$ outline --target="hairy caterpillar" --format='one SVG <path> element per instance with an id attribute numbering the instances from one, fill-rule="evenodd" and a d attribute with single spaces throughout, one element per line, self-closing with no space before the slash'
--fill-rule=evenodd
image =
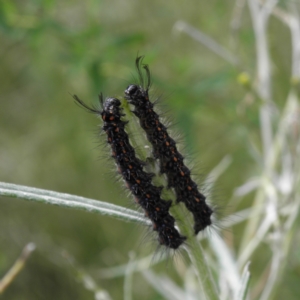
<path id="1" fill-rule="evenodd" d="M 176 146 L 176 142 L 170 137 L 166 127 L 161 122 L 159 116 L 154 110 L 154 105 L 149 98 L 149 90 L 151 83 L 150 71 L 148 65 L 142 65 L 143 56 L 136 58 L 136 66 L 139 78 L 139 85 L 130 84 L 125 91 L 125 99 L 134 106 L 133 112 L 139 119 L 140 124 L 146 133 L 147 138 L 152 145 L 154 157 L 160 161 L 160 169 L 161 173 L 165 173 L 168 179 L 168 187 L 174 188 L 177 202 L 183 202 L 188 210 L 192 213 L 194 220 L 194 230 L 195 234 L 204 229 L 211 224 L 211 217 L 213 210 L 207 205 L 205 196 L 200 192 L 196 183 L 192 180 L 190 171 L 184 163 L 184 158 L 179 152 Z M 145 79 L 141 68 L 144 69 L 146 77 Z"/>
<path id="2" fill-rule="evenodd" d="M 162 189 L 151 184 L 153 174 L 146 173 L 143 169 L 144 163 L 136 157 L 134 148 L 130 144 L 128 136 L 125 130 L 127 122 L 120 119 L 126 114 L 122 113 L 121 102 L 115 98 L 106 98 L 104 101 L 102 95 L 98 96 L 103 110 L 88 106 L 74 94 L 75 101 L 89 112 L 93 113 L 101 117 L 104 123 L 102 128 L 107 136 L 107 142 L 111 148 L 111 153 L 117 166 L 118 170 L 126 184 L 126 185 L 133 195 L 137 204 L 141 206 L 144 211 L 146 216 L 150 219 L 153 225 L 153 230 L 157 232 L 159 244 L 175 250 L 187 239 L 179 233 L 175 227 L 175 219 L 170 215 L 169 211 L 172 201 L 162 200 L 160 196 Z"/>

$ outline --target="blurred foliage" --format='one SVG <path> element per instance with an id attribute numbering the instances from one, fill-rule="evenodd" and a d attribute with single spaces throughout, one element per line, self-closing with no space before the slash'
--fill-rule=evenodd
<path id="1" fill-rule="evenodd" d="M 0 180 L 25 185 L 85 196 L 130 207 L 132 199 L 127 199 L 121 184 L 115 180 L 115 169 L 112 162 L 107 163 L 109 154 L 103 143 L 94 132 L 99 132 L 98 121 L 81 111 L 74 103 L 70 94 L 76 94 L 88 103 L 96 102 L 100 91 L 105 95 L 122 97 L 124 88 L 135 79 L 134 60 L 138 54 L 143 54 L 151 69 L 153 80 L 153 94 L 162 96 L 161 103 L 174 124 L 174 129 L 180 132 L 186 153 L 196 165 L 193 173 L 205 176 L 227 153 L 233 157 L 233 162 L 228 172 L 218 182 L 215 199 L 221 207 L 225 207 L 234 189 L 257 172 L 250 150 L 249 137 L 256 141 L 259 149 L 259 130 L 258 107 L 244 98 L 246 90 L 237 80 L 240 73 L 245 70 L 252 81 L 255 64 L 254 39 L 248 11 L 244 12 L 242 24 L 235 36 L 230 29 L 233 3 L 221 0 L 180 2 L 168 1 L 96 1 L 66 1 L 38 0 L 16 1 L 2 0 L 0 4 L 0 91 L 1 99 L 0 122 Z M 142 230 L 134 225 L 95 215 L 1 197 L 0 271 L 3 275 L 28 242 L 36 243 L 37 249 L 27 263 L 26 267 L 4 294 L 3 299 L 94 299 L 94 293 L 86 288 L 74 270 L 74 265 L 93 276 L 99 287 L 108 291 L 113 299 L 122 299 L 123 279 L 105 280 L 97 278 L 97 271 L 102 268 L 127 263 L 129 251 L 144 252 L 141 241 Z M 287 31 L 272 18 L 270 33 L 272 58 L 278 65 L 274 73 L 275 101 L 280 105 L 280 99 L 285 99 L 289 86 L 290 58 Z M 173 26 L 177 20 L 184 20 L 212 37 L 225 47 L 239 53 L 243 70 L 234 68 L 203 46 L 184 35 L 174 34 Z M 277 299 L 296 299 L 299 294 L 299 256 L 295 258 Z M 134 280 L 134 294 L 143 299 L 162 299 L 139 275 Z M 238 227 L 232 232 L 226 233 L 226 238 L 234 245 L 240 238 L 241 231 Z M 168 262 L 168 275 L 176 277 L 176 267 Z M 251 273 L 259 272 L 259 265 L 251 265 Z M 72 264 L 66 257 L 66 252 L 76 263 Z M 236 204 L 243 208 L 250 203 Z"/>

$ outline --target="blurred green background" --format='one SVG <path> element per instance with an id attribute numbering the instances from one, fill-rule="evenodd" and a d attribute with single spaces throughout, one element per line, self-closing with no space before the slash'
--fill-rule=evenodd
<path id="1" fill-rule="evenodd" d="M 152 74 L 154 95 L 162 95 L 162 104 L 179 132 L 187 155 L 197 164 L 193 171 L 202 178 L 228 154 L 234 159 L 231 166 L 218 182 L 215 193 L 215 201 L 221 208 L 226 206 L 235 188 L 257 173 L 249 148 L 249 138 L 256 142 L 260 150 L 258 107 L 245 98 L 246 90 L 236 82 L 240 72 L 245 71 L 254 76 L 256 60 L 253 30 L 247 7 L 243 11 L 241 26 L 234 32 L 230 26 L 234 11 L 234 1 L 213 0 L 169 1 L 96 1 L 36 1 L 2 1 L 0 5 L 0 146 L 0 181 L 13 183 L 79 195 L 130 207 L 132 199 L 126 198 L 122 184 L 115 180 L 115 168 L 112 161 L 107 163 L 109 155 L 96 134 L 100 121 L 80 110 L 73 102 L 71 94 L 76 94 L 87 103 L 96 103 L 99 92 L 107 96 L 122 97 L 124 89 L 135 80 L 134 61 L 138 54 L 145 55 L 145 63 L 149 63 Z M 97 271 L 103 268 L 127 263 L 129 251 L 141 252 L 143 231 L 139 226 L 92 214 L 2 197 L 0 201 L 0 275 L 6 273 L 27 242 L 34 242 L 37 248 L 22 272 L 3 295 L 3 299 L 94 299 L 94 294 L 83 285 L 78 276 L 80 269 L 92 275 L 99 287 L 108 291 L 113 299 L 122 299 L 123 278 L 104 280 L 97 277 Z M 274 75 L 275 101 L 280 107 L 289 87 L 290 55 L 288 31 L 272 18 L 269 26 L 272 58 L 276 63 Z M 202 45 L 174 29 L 174 23 L 183 20 L 202 31 L 239 56 L 241 67 L 234 67 Z M 136 277 L 134 283 L 135 299 L 163 299 L 141 278 Z M 299 271 L 299 264 L 291 272 L 278 297 L 289 295 L 291 300 L 300 291 L 295 282 Z M 234 246 L 241 231 L 227 233 Z M 168 275 L 172 276 L 173 267 L 169 266 Z M 247 206 L 246 200 L 239 207 Z"/>

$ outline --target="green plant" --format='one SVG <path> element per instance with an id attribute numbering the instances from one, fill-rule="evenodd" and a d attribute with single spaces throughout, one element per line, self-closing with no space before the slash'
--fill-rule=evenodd
<path id="1" fill-rule="evenodd" d="M 147 296 L 143 281 L 153 286 L 152 297 L 162 297 L 168 299 L 203 299 L 206 290 L 208 298 L 233 299 L 297 299 L 299 293 L 298 276 L 299 258 L 297 254 L 299 211 L 299 77 L 299 8 L 296 1 L 275 1 L 237 0 L 234 4 L 217 1 L 193 1 L 185 7 L 166 2 L 152 2 L 146 7 L 132 0 L 111 11 L 111 5 L 91 0 L 86 7 L 81 2 L 67 3 L 58 9 L 53 1 L 39 3 L 30 0 L 23 4 L 7 1 L 1 3 L 1 35 L 3 42 L 1 65 L 1 94 L 4 100 L 1 104 L 1 180 L 29 185 L 53 187 L 58 190 L 71 190 L 75 193 L 95 194 L 114 203 L 124 203 L 124 197 L 108 192 L 110 179 L 101 178 L 104 160 L 95 168 L 91 139 L 78 111 L 66 100 L 69 92 L 80 94 L 85 99 L 99 91 L 121 90 L 132 71 L 132 62 L 138 50 L 148 58 L 154 68 L 154 87 L 174 94 L 166 101 L 175 120 L 179 120 L 189 152 L 201 152 L 200 157 L 212 171 L 204 184 L 209 191 L 211 183 L 217 188 L 220 181 L 225 185 L 221 205 L 237 208 L 235 213 L 220 220 L 221 229 L 203 241 L 191 237 L 190 258 L 169 259 L 167 265 L 177 268 L 176 272 L 159 270 L 159 264 L 165 257 L 131 253 L 130 258 L 114 259 L 114 251 L 109 247 L 109 260 L 102 249 L 108 247 L 117 239 L 118 254 L 136 247 L 115 236 L 110 239 L 102 232 L 112 230 L 109 218 L 94 218 L 92 214 L 82 214 L 61 209 L 68 207 L 110 216 L 128 222 L 142 223 L 146 221 L 136 211 L 101 201 L 5 183 L 1 183 L 2 207 L 1 214 L 3 235 L 0 265 L 3 272 L 11 262 L 9 254 L 33 238 L 42 259 L 32 258 L 22 273 L 28 275 L 16 280 L 7 291 L 12 299 L 19 299 L 18 289 L 24 297 L 32 298 L 32 290 L 42 290 L 45 296 L 59 299 L 72 298 L 72 292 L 79 298 L 93 297 L 115 295 L 129 299 L 135 294 Z M 58 274 L 67 273 L 72 268 L 72 275 L 58 277 L 56 283 L 58 294 L 54 295 L 51 286 L 37 281 L 38 277 L 53 282 Z M 48 206 L 26 205 L 9 198 L 17 198 L 57 205 L 60 209 L 52 210 Z M 116 223 L 117 230 L 128 238 L 129 233 Z M 58 254 L 61 248 L 69 253 L 63 259 Z M 173 31 L 175 39 L 171 39 L 169 30 L 174 23 Z M 226 30 L 231 14 L 230 35 Z M 76 284 L 69 284 L 71 278 L 78 278 Z M 200 42 L 203 48 L 196 48 L 194 41 Z M 34 283 L 25 281 L 27 277 L 35 278 Z M 179 31 L 193 38 L 178 36 Z M 221 228 L 233 228 L 229 232 Z M 148 269 L 152 262 L 153 270 Z"/>

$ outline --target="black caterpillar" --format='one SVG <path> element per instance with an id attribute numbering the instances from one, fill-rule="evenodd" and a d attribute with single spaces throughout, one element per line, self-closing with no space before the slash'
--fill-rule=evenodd
<path id="1" fill-rule="evenodd" d="M 159 244 L 176 250 L 187 238 L 180 235 L 174 225 L 176 220 L 170 215 L 169 211 L 172 201 L 165 201 L 160 198 L 162 188 L 154 186 L 151 182 L 154 175 L 143 171 L 144 163 L 136 157 L 134 148 L 130 144 L 128 136 L 125 130 L 127 122 L 120 119 L 126 115 L 122 113 L 121 102 L 115 98 L 106 98 L 104 102 L 102 95 L 98 96 L 102 107 L 102 111 L 93 107 L 88 106 L 75 95 L 73 96 L 75 101 L 89 112 L 93 113 L 101 117 L 104 123 L 102 129 L 107 135 L 107 141 L 111 148 L 111 152 L 120 173 L 127 186 L 130 190 L 134 197 L 136 202 L 140 205 L 145 212 L 145 214 L 152 222 L 154 231 L 157 231 Z"/>
<path id="2" fill-rule="evenodd" d="M 211 217 L 213 210 L 207 205 L 205 196 L 200 192 L 196 183 L 192 180 L 190 171 L 184 163 L 184 159 L 177 149 L 175 141 L 169 135 L 166 127 L 161 122 L 158 114 L 153 109 L 154 105 L 149 98 L 149 89 L 151 84 L 150 71 L 148 65 L 142 65 L 143 56 L 136 58 L 136 66 L 139 78 L 140 85 L 129 85 L 125 91 L 125 99 L 134 106 L 133 112 L 139 119 L 141 127 L 145 130 L 147 137 L 153 148 L 153 154 L 155 158 L 160 160 L 160 172 L 166 174 L 168 179 L 168 187 L 174 187 L 177 202 L 183 202 L 188 210 L 193 214 L 194 222 L 194 230 L 195 234 L 204 229 L 211 224 Z M 145 81 L 141 68 L 145 70 L 146 77 Z"/>

